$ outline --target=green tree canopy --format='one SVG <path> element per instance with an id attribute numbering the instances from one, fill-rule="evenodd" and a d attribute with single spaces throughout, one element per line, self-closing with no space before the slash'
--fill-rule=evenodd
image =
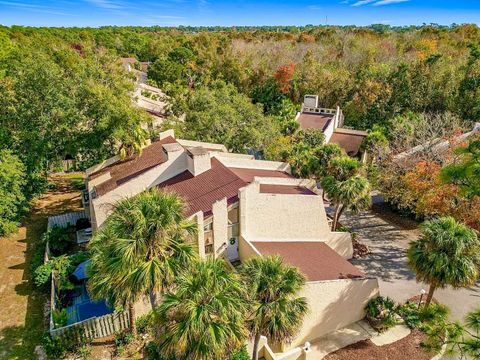
<path id="1" fill-rule="evenodd" d="M 113 304 L 125 305 L 130 304 L 147 295 L 150 297 L 152 308 L 156 305 L 156 295 L 165 292 L 172 284 L 174 280 L 188 265 L 196 257 L 189 238 L 196 230 L 196 224 L 184 217 L 184 202 L 175 193 L 165 193 L 153 188 L 133 197 L 124 199 L 115 204 L 113 211 L 91 241 L 90 246 L 92 257 L 90 272 L 91 276 L 88 281 L 89 288 L 94 298 L 99 299 L 105 298 Z"/>
<path id="2" fill-rule="evenodd" d="M 460 162 L 455 163 L 447 166 L 442 169 L 441 174 L 443 181 L 459 185 L 465 195 L 470 198 L 474 196 L 480 196 L 480 140 L 473 140 L 465 147 L 461 147 L 455 152 L 461 156 Z"/>
<path id="3" fill-rule="evenodd" d="M 166 294 L 158 310 L 154 325 L 155 329 L 155 342 L 160 353 L 166 357 L 173 356 L 177 359 L 218 360 L 227 359 L 243 346 L 248 334 L 244 322 L 247 306 L 245 302 L 246 293 L 244 288 L 236 274 L 231 270 L 222 258 L 216 259 L 210 258 L 205 261 L 198 261 L 177 277 L 175 288 Z"/>
<path id="4" fill-rule="evenodd" d="M 230 151 L 244 153 L 248 150 L 263 150 L 270 140 L 275 131 L 274 125 L 269 117 L 264 116 L 261 107 L 252 104 L 246 96 L 238 92 L 233 85 L 218 81 L 208 88 L 204 87 L 197 89 L 189 94 L 186 104 L 186 116 L 184 121 L 179 121 L 178 124 L 184 137 L 191 139 L 224 144 Z"/>
<path id="5" fill-rule="evenodd" d="M 11 151 L 7 150 L 0 150 L 0 236 L 6 235 L 15 231 L 17 222 L 22 209 L 25 207 L 25 197 L 23 194 L 26 177 L 25 168 L 23 164 L 17 156 L 13 155 Z"/>
<path id="6" fill-rule="evenodd" d="M 412 269 L 416 274 L 417 280 L 427 283 L 430 287 L 426 302 L 427 306 L 432 299 L 435 289 L 450 286 L 457 288 L 472 286 L 480 277 L 480 242 L 474 230 L 450 217 L 444 217 L 426 221 L 422 226 L 422 235 L 418 240 L 411 242 L 407 255 L 409 264 Z"/>
<path id="7" fill-rule="evenodd" d="M 308 305 L 305 297 L 298 297 L 299 292 L 305 284 L 305 278 L 297 268 L 285 264 L 280 257 L 275 256 L 269 257 L 255 257 L 242 264 L 239 271 L 248 289 L 249 299 L 253 304 L 252 313 L 247 319 L 250 335 L 254 342 L 254 346 L 252 359 L 256 360 L 259 340 L 261 335 L 267 336 L 268 340 L 277 343 L 288 342 L 292 340 L 300 327 L 308 310 Z"/>

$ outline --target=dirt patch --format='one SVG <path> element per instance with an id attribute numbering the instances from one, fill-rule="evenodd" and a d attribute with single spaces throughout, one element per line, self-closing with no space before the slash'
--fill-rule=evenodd
<path id="1" fill-rule="evenodd" d="M 46 299 L 46 295 L 36 290 L 30 279 L 30 270 L 41 236 L 46 229 L 48 216 L 70 211 L 79 210 L 81 206 L 80 193 L 72 188 L 70 179 L 66 179 L 62 176 L 52 176 L 51 180 L 55 187 L 33 203 L 30 213 L 26 216 L 16 234 L 0 238 L 0 359 L 35 359 L 34 350 L 39 343 L 45 330 L 44 315 L 44 306 Z"/>
<path id="2" fill-rule="evenodd" d="M 434 354 L 427 354 L 420 346 L 421 342 L 426 339 L 426 335 L 414 329 L 411 334 L 400 340 L 394 343 L 382 346 L 376 346 L 369 340 L 361 341 L 336 351 L 326 356 L 323 360 L 369 360 L 373 359 L 380 360 L 403 360 L 407 359 L 422 360 L 430 360 Z"/>

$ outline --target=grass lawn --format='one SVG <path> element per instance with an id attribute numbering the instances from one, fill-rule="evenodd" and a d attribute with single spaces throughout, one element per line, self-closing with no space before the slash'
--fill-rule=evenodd
<path id="1" fill-rule="evenodd" d="M 46 296 L 36 290 L 29 278 L 29 272 L 35 251 L 40 241 L 41 236 L 46 229 L 48 216 L 81 209 L 80 193 L 73 188 L 70 174 L 68 178 L 61 176 L 52 176 L 51 181 L 56 185 L 49 192 L 34 202 L 31 211 L 25 218 L 17 233 L 8 237 L 0 238 L 0 359 L 16 359 L 21 360 L 36 359 L 34 352 L 35 346 L 39 344 L 45 330 L 44 311 Z"/>

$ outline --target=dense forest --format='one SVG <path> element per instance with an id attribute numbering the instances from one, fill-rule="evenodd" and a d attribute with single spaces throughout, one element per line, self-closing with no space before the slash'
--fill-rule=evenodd
<path id="1" fill-rule="evenodd" d="M 134 83 L 119 61 L 120 57 L 133 57 L 151 64 L 148 71 L 149 81 L 160 88 L 169 96 L 171 116 L 165 126 L 174 126 L 184 137 L 225 143 L 229 149 L 242 152 L 253 149 L 272 159 L 290 160 L 293 151 L 299 152 L 298 142 L 306 141 L 305 134 L 299 134 L 292 120 L 304 94 L 318 94 L 323 107 L 342 106 L 347 126 L 367 130 L 391 151 L 398 152 L 437 136 L 448 136 L 459 130 L 471 129 L 480 118 L 480 30 L 476 25 L 426 26 L 393 28 L 381 25 L 367 27 L 308 26 L 302 27 L 170 28 L 148 27 L 56 28 L 0 27 L 0 174 L 10 181 L 1 181 L 0 194 L 9 193 L 9 197 L 0 196 L 0 233 L 7 231 L 30 199 L 45 190 L 47 172 L 54 170 L 58 161 L 68 156 L 78 160 L 76 165 L 81 169 L 126 149 L 126 154 L 139 148 L 148 135 L 140 125 L 148 121 L 147 115 L 133 106 L 130 96 Z M 371 176 L 372 184 L 387 189 L 393 185 L 378 181 L 378 166 Z M 415 206 L 396 204 L 401 208 L 416 213 Z M 412 169 L 403 169 L 395 178 L 400 178 Z M 183 122 L 177 120 L 181 114 L 186 115 Z"/>

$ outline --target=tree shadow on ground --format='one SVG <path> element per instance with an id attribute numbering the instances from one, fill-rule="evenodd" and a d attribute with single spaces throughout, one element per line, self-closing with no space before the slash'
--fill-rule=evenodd
<path id="1" fill-rule="evenodd" d="M 30 212 L 24 219 L 22 223 L 23 227 L 19 229 L 19 233 L 3 240 L 7 242 L 3 254 L 11 263 L 0 269 L 9 283 L 3 292 L 0 301 L 0 308 L 2 312 L 0 334 L 0 359 L 24 360 L 35 359 L 35 347 L 41 343 L 42 336 L 47 329 L 44 312 L 47 295 L 36 289 L 31 278 L 35 266 L 41 264 L 43 257 L 43 247 L 41 243 L 41 237 L 47 227 L 47 217 L 69 211 L 79 210 L 81 206 L 80 195 L 78 191 L 72 191 L 69 179 L 56 177 L 52 179 L 56 184 L 55 189 L 49 192 L 36 201 Z M 19 263 L 15 263 L 18 259 L 22 259 Z"/>

